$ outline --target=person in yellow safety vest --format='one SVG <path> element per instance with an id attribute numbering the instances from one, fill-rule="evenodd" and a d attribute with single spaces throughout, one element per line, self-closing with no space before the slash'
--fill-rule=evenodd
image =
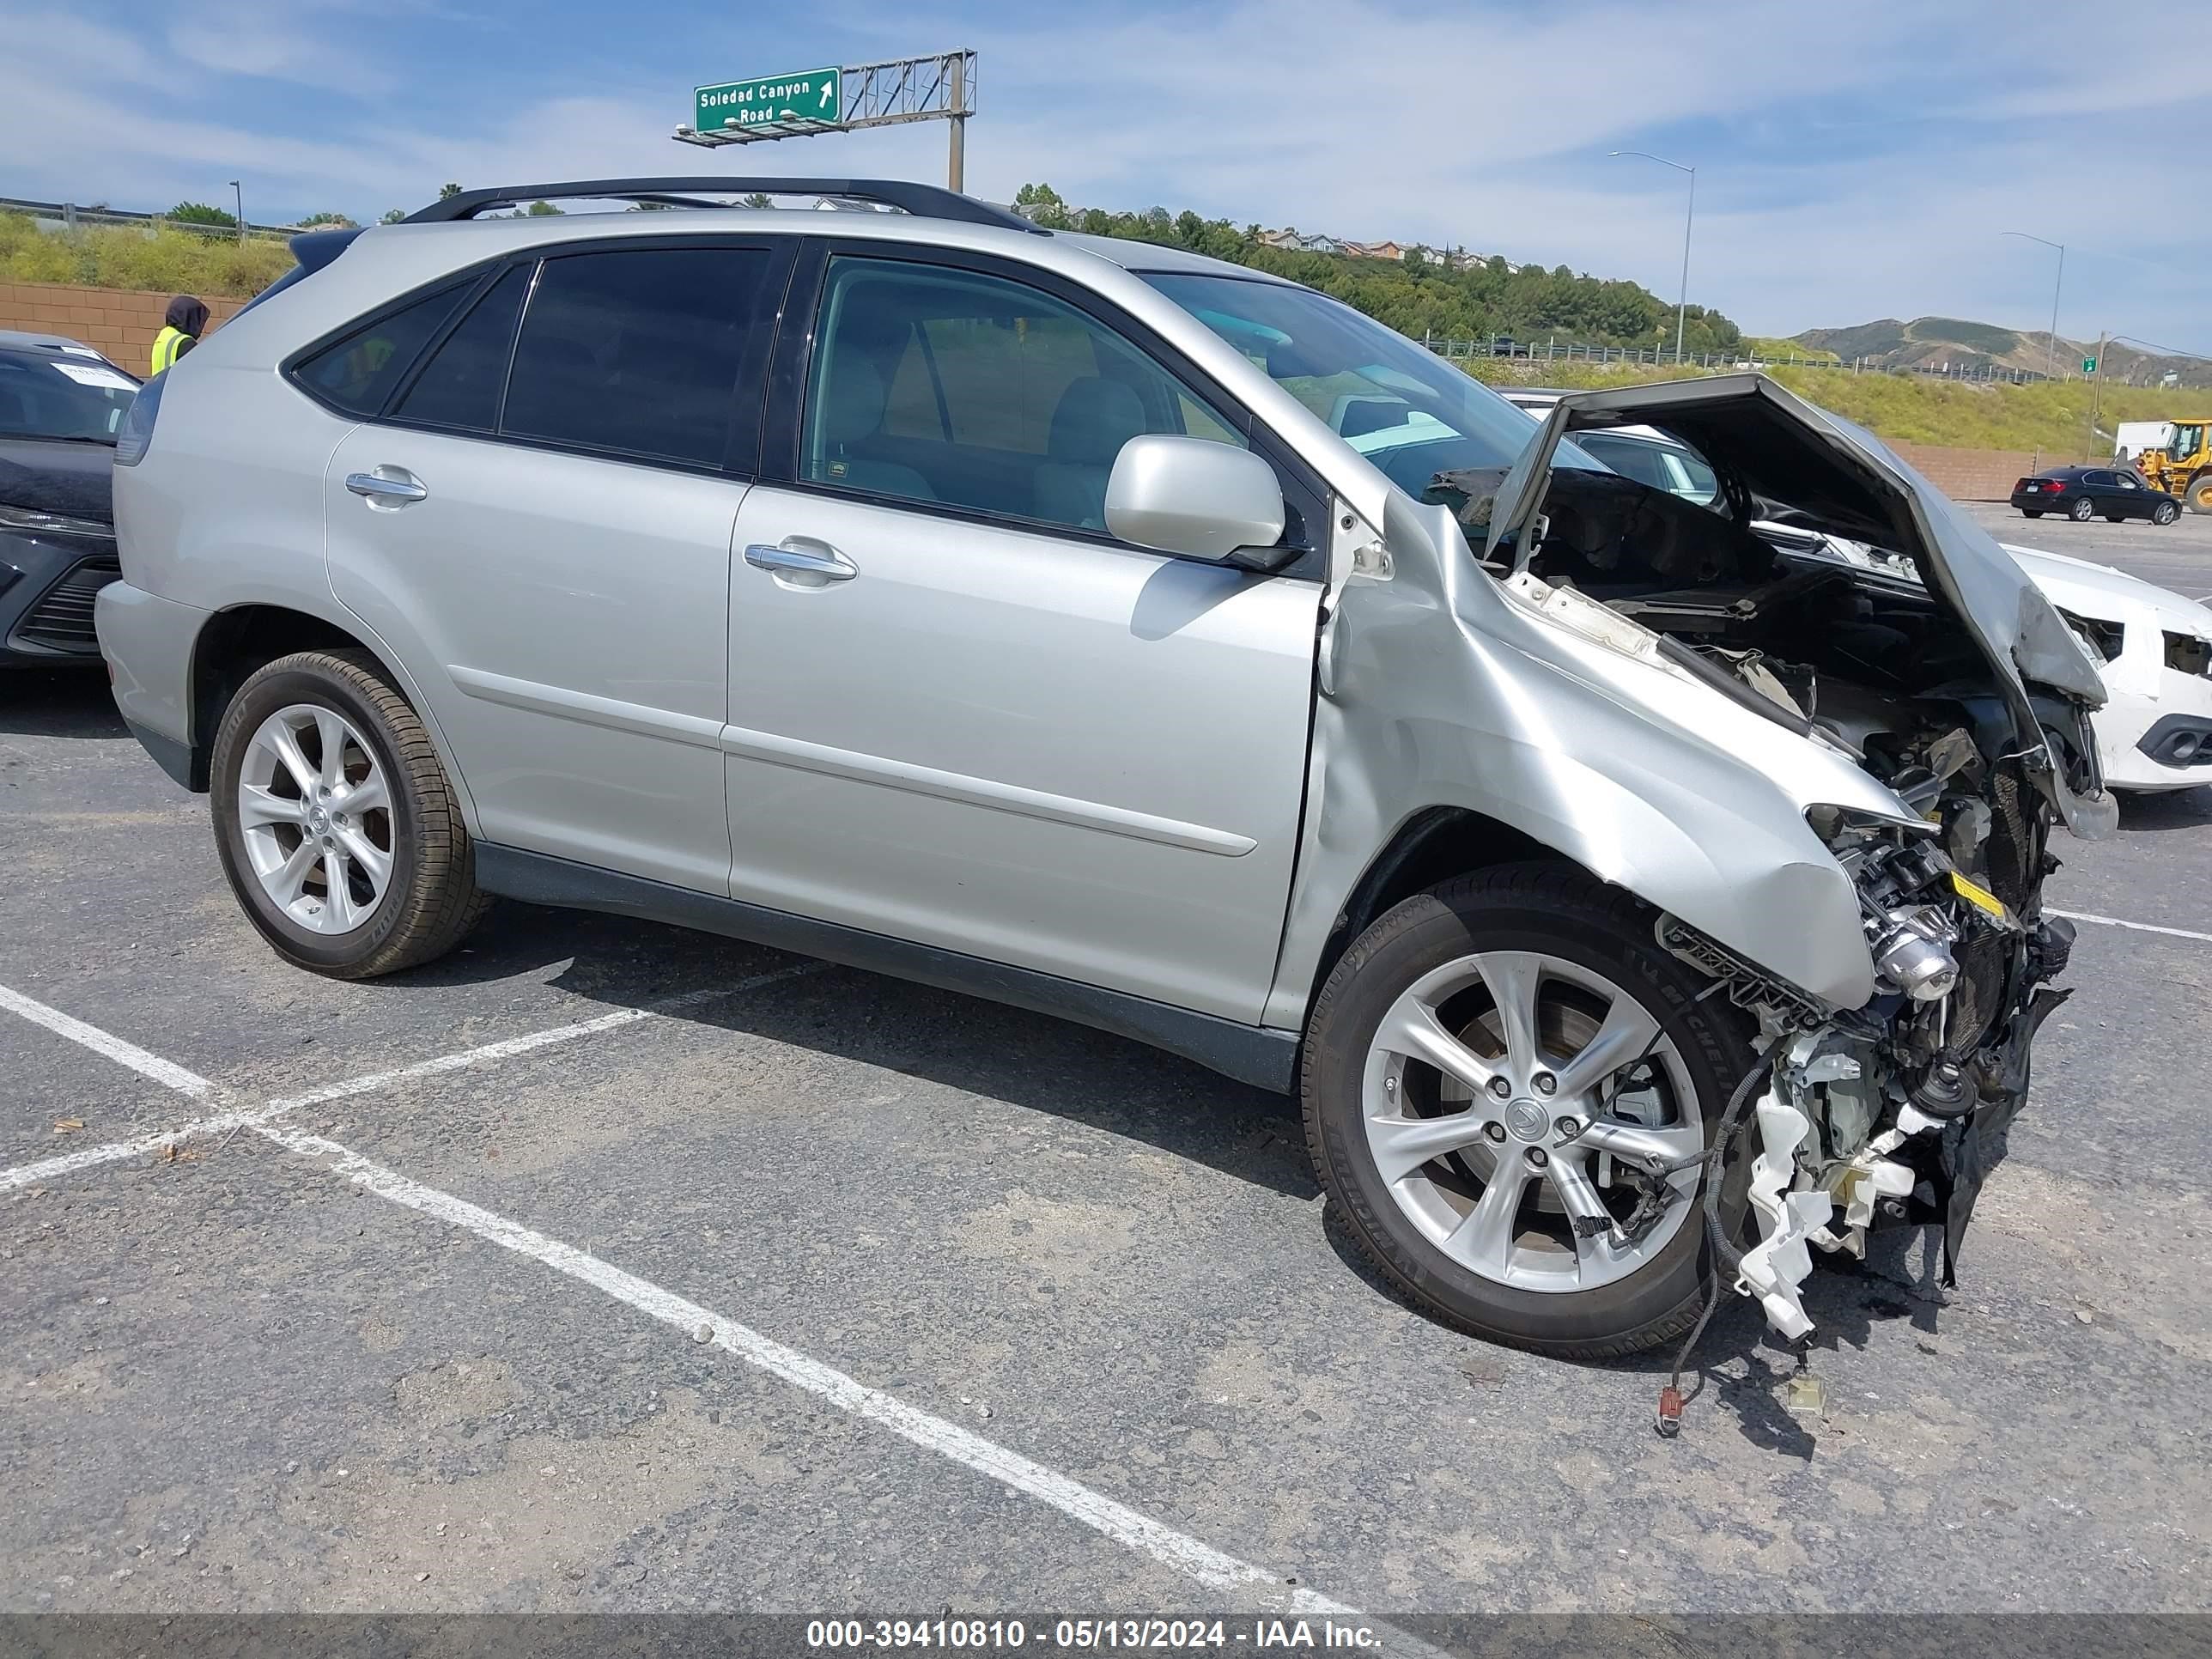
<path id="1" fill-rule="evenodd" d="M 166 308 L 164 326 L 157 336 L 152 349 L 150 373 L 157 374 L 173 366 L 176 361 L 191 349 L 204 330 L 209 314 L 206 305 L 191 295 L 175 295 Z"/>

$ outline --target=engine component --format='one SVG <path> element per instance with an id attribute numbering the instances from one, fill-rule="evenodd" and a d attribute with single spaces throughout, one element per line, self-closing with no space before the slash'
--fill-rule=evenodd
<path id="1" fill-rule="evenodd" d="M 1951 928 L 1939 912 L 1929 907 L 1889 912 L 1889 927 L 1875 939 L 1871 946 L 1877 974 L 1885 988 L 1899 990 L 1916 1001 L 1936 1001 L 1948 996 L 1957 986 L 1960 969 L 1950 949 Z"/>

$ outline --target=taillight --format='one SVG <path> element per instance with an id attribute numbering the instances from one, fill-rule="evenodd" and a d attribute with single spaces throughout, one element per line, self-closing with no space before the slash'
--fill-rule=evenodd
<path id="1" fill-rule="evenodd" d="M 120 466 L 131 466 L 142 460 L 148 451 L 167 374 L 166 370 L 145 382 L 125 412 L 117 434 L 114 464 Z"/>
<path id="2" fill-rule="evenodd" d="M 2015 482 L 2014 493 L 2032 493 L 2036 487 L 2034 480 L 2023 477 Z"/>
<path id="3" fill-rule="evenodd" d="M 2045 490 L 2053 495 L 2064 492 L 2065 483 L 2060 480 L 2050 480 L 2043 485 Z"/>

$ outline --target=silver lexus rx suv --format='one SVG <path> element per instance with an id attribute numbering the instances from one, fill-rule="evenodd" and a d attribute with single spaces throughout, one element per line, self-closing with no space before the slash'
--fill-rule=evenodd
<path id="1" fill-rule="evenodd" d="M 2053 825 L 2097 835 L 2112 816 L 2084 721 L 2102 695 L 2094 663 L 1990 538 L 1872 437 L 1749 374 L 1563 398 L 1540 427 L 1444 361 L 1317 292 L 1161 246 L 1044 232 L 997 208 L 912 184 L 684 178 L 470 191 L 389 227 L 301 240 L 300 268 L 139 396 L 119 436 L 114 492 L 123 578 L 99 595 L 97 628 L 124 716 L 172 777 L 210 795 L 220 858 L 246 916 L 287 961 L 344 979 L 399 972 L 454 949 L 494 894 L 659 919 L 949 986 L 1117 1031 L 1300 1098 L 1319 1174 L 1380 1270 L 1434 1314 L 1493 1340 L 1593 1358 L 1679 1336 L 1722 1285 L 1759 1297 L 1778 1330 L 1800 1335 L 1808 1248 L 1854 1251 L 1883 1220 L 1936 1222 L 1954 1249 L 2028 1085 L 2029 1048 L 2069 942 L 2039 902 Z M 1572 434 L 1617 424 L 1659 427 L 1712 464 L 1712 498 L 1691 501 L 1600 467 Z M 1918 579 L 1802 556 L 1755 527 L 1781 522 L 1888 550 Z M 485 219 L 484 210 L 538 198 L 678 208 Z M 750 210 L 726 204 L 755 188 L 869 211 Z"/>

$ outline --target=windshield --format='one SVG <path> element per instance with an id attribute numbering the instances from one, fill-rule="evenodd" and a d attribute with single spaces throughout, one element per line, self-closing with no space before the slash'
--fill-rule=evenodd
<path id="1" fill-rule="evenodd" d="M 1440 471 L 1510 466 L 1534 435 L 1528 416 L 1446 361 L 1347 306 L 1309 289 L 1264 281 L 1184 273 L 1137 273 L 1237 348 L 1403 489 L 1419 499 Z M 1596 465 L 1569 445 L 1561 445 L 1559 465 L 1593 467 Z"/>
<path id="2" fill-rule="evenodd" d="M 137 394 L 137 382 L 96 356 L 40 350 L 30 351 L 0 350 L 0 437 L 91 441 L 113 445 L 124 415 Z"/>

